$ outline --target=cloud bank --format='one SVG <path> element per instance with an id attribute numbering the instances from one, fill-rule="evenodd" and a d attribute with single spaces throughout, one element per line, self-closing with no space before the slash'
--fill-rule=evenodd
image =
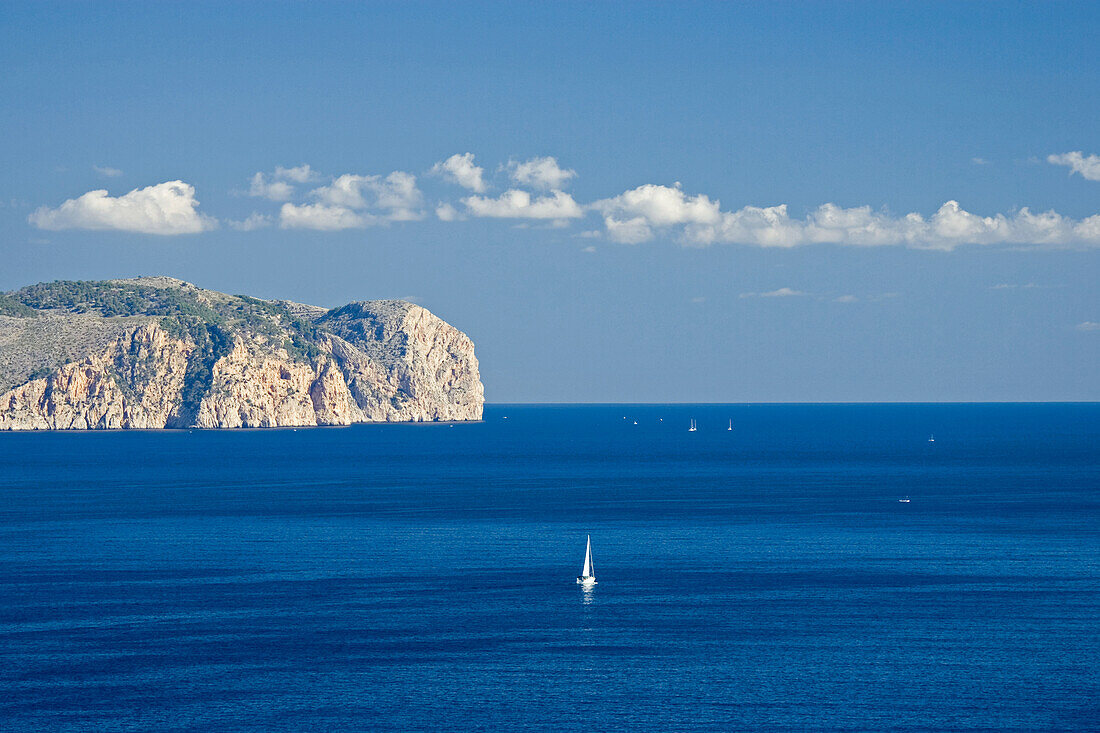
<path id="1" fill-rule="evenodd" d="M 516 160 L 497 166 L 490 180 L 471 152 L 454 154 L 430 167 L 429 175 L 466 189 L 466 195 L 456 197 L 453 190 L 428 204 L 414 174 L 401 170 L 383 174 L 346 173 L 324 179 L 307 164 L 254 173 L 247 194 L 279 203 L 278 211 L 255 212 L 243 220 L 225 220 L 234 230 L 251 231 L 275 224 L 282 228 L 335 231 L 423 220 L 433 213 L 435 221 L 451 223 L 480 218 L 549 223 L 555 227 L 567 227 L 572 222 L 582 222 L 574 236 L 605 239 L 632 246 L 660 238 L 691 247 L 730 245 L 769 248 L 789 248 L 819 245 L 855 247 L 896 247 L 948 251 L 964 246 L 1003 246 L 1039 249 L 1100 248 L 1100 214 L 1075 219 L 1051 210 L 1036 213 L 1026 207 L 987 216 L 970 212 L 951 199 L 929 215 L 914 212 L 896 215 L 885 209 L 825 203 L 798 217 L 784 204 L 723 209 L 720 200 L 705 193 L 687 193 L 679 182 L 669 185 L 648 183 L 585 204 L 562 190 L 578 176 L 552 156 Z M 193 186 L 173 180 L 113 198 L 104 190 L 91 191 L 54 209 L 42 207 L 29 217 L 29 222 L 43 229 L 83 228 L 170 234 L 199 232 L 216 226 L 216 220 L 199 214 Z M 1048 156 L 1049 163 L 1066 166 L 1086 179 L 1100 180 L 1100 157 L 1078 151 Z M 592 229 L 593 218 L 603 225 Z"/>
<path id="2" fill-rule="evenodd" d="M 194 186 L 177 180 L 137 189 L 118 197 L 110 197 L 107 190 L 90 191 L 75 199 L 69 199 L 56 208 L 40 207 L 27 218 L 30 223 L 39 228 L 49 230 L 81 229 L 90 230 L 109 230 L 164 235 L 192 234 L 216 228 L 217 221 L 198 213 Z"/>
<path id="3" fill-rule="evenodd" d="M 590 205 L 603 215 L 608 238 L 623 243 L 633 244 L 651 240 L 659 234 L 670 235 L 686 245 L 738 244 L 751 246 L 788 248 L 816 244 L 859 246 L 897 246 L 948 251 L 962 245 L 1012 244 L 1038 246 L 1100 246 L 1100 214 L 1078 221 L 1051 211 L 1034 213 L 1025 207 L 1010 215 L 979 216 L 963 209 L 956 200 L 947 201 L 928 219 L 917 212 L 895 217 L 867 206 L 844 208 L 831 203 L 824 204 L 801 219 L 789 216 L 787 205 L 765 207 L 747 206 L 734 211 L 722 211 L 718 202 L 702 194 L 687 196 L 680 188 L 648 184 Z"/>

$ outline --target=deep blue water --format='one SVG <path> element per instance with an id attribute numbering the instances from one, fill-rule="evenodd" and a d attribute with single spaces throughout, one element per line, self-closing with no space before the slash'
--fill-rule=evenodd
<path id="1" fill-rule="evenodd" d="M 1097 730 L 1100 724 L 1100 404 L 1009 405 L 490 406 L 483 424 L 363 426 L 310 430 L 0 434 L 0 729 L 7 731 L 342 730 Z M 600 584 L 588 593 L 575 584 L 590 532 Z"/>

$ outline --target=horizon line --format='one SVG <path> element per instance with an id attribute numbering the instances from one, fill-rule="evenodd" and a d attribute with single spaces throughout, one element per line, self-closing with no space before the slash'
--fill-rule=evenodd
<path id="1" fill-rule="evenodd" d="M 957 400 L 899 401 L 770 401 L 702 402 L 675 401 L 665 402 L 577 402 L 555 401 L 529 402 L 484 402 L 485 407 L 538 406 L 563 406 L 567 405 L 590 406 L 750 406 L 777 405 L 987 405 L 1062 404 L 1100 404 L 1100 400 L 989 400 L 961 401 Z"/>

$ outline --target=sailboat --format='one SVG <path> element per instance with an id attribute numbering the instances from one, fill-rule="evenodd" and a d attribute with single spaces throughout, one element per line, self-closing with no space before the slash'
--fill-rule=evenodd
<path id="1" fill-rule="evenodd" d="M 930 435 L 930 437 L 928 440 L 928 442 L 935 442 L 934 435 Z"/>
<path id="2" fill-rule="evenodd" d="M 694 432 L 697 430 L 696 423 L 695 419 L 691 419 L 690 423 L 689 432 Z"/>
<path id="3" fill-rule="evenodd" d="M 730 420 L 729 425 L 727 429 L 728 431 L 732 431 L 733 429 L 732 424 L 732 420 Z"/>
<path id="4" fill-rule="evenodd" d="M 591 540 L 590 535 L 588 537 L 584 564 L 581 575 L 577 577 L 576 582 L 584 586 L 591 586 L 597 583 L 595 576 L 591 548 Z"/>

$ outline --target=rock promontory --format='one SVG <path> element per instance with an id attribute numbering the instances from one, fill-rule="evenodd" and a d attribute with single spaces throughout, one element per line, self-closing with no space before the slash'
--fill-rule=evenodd
<path id="1" fill-rule="evenodd" d="M 362 301 L 331 309 L 290 302 L 219 293 L 165 276 L 105 281 L 61 281 L 36 285 L 0 295 L 0 430 L 167 428 L 217 428 L 339 425 L 366 422 L 481 420 L 484 395 L 472 342 L 466 335 L 418 305 L 400 300 Z"/>

